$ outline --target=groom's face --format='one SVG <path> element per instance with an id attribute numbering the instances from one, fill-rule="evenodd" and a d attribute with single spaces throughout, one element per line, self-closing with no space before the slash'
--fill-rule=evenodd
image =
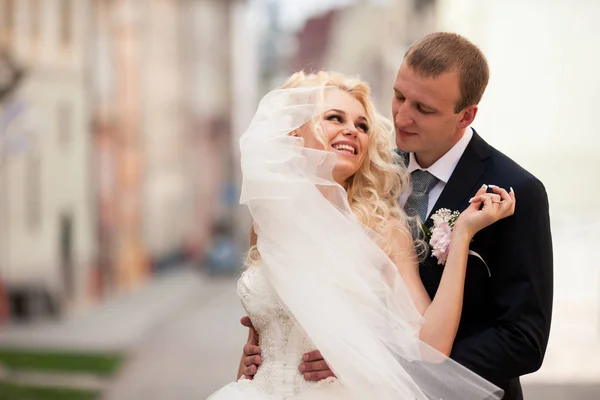
<path id="1" fill-rule="evenodd" d="M 400 150 L 414 153 L 421 167 L 427 168 L 437 161 L 441 157 L 458 141 L 474 116 L 477 106 L 471 106 L 466 109 L 456 113 L 455 108 L 460 96 L 458 72 L 453 70 L 442 74 L 437 77 L 425 77 L 403 63 L 400 68 L 394 86 L 394 99 L 392 105 L 392 112 L 396 133 L 396 144 Z"/>

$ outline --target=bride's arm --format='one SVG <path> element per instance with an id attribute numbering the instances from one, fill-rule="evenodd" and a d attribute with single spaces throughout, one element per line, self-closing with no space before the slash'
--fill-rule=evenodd
<path id="1" fill-rule="evenodd" d="M 514 193 L 503 197 L 504 205 L 496 207 L 492 206 L 490 195 L 484 195 L 485 190 L 481 189 L 476 195 L 475 199 L 481 196 L 486 196 L 485 206 L 483 210 L 479 210 L 482 201 L 475 201 L 463 214 L 455 226 L 453 233 L 448 256 L 437 292 L 433 300 L 431 300 L 421 281 L 418 264 L 412 239 L 409 235 L 397 234 L 392 236 L 394 243 L 393 259 L 415 305 L 418 310 L 424 317 L 424 322 L 420 331 L 420 339 L 432 347 L 446 355 L 450 354 L 459 325 L 462 309 L 467 260 L 470 242 L 476 232 L 496 221 L 514 213 Z"/>
<path id="2" fill-rule="evenodd" d="M 420 339 L 443 354 L 449 355 L 455 338 L 461 316 L 468 249 L 471 238 L 466 234 L 453 235 L 448 257 L 436 296 L 431 300 L 421 280 L 412 238 L 407 235 L 397 234 L 395 238 L 396 255 L 392 257 L 417 309 L 424 317 L 424 322 L 420 331 Z"/>

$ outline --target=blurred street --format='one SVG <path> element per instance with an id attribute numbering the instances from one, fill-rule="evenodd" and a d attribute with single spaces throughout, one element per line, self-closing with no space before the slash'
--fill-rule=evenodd
<path id="1" fill-rule="evenodd" d="M 148 400 L 177 399 L 205 399 L 213 391 L 227 383 L 236 379 L 237 369 L 243 346 L 247 337 L 246 329 L 240 325 L 239 320 L 244 313 L 235 291 L 236 278 L 215 278 L 202 286 L 202 292 L 191 298 L 189 304 L 172 315 L 160 327 L 149 334 L 135 349 L 113 386 L 108 389 L 105 400 L 116 400 L 141 399 Z M 211 297 L 204 296 L 209 292 Z"/>

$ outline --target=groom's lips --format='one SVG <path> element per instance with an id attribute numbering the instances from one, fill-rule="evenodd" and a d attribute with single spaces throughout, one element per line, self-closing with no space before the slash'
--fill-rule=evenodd
<path id="1" fill-rule="evenodd" d="M 397 134 L 402 138 L 409 138 L 413 137 L 417 135 L 416 133 L 407 132 L 398 128 L 396 128 Z"/>

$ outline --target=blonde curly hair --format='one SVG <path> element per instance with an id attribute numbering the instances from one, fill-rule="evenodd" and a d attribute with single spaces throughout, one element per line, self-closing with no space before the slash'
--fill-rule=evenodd
<path id="1" fill-rule="evenodd" d="M 308 87 L 335 87 L 348 93 L 360 102 L 364 108 L 369 126 L 369 140 L 368 149 L 364 162 L 357 172 L 345 181 L 349 205 L 359 221 L 365 226 L 384 236 L 388 236 L 390 229 L 411 236 L 408 226 L 408 218 L 398 204 L 398 199 L 408 180 L 407 170 L 400 161 L 400 157 L 395 151 L 393 127 L 390 121 L 376 112 L 371 98 L 370 87 L 366 82 L 334 72 L 321 71 L 309 74 L 302 72 L 294 73 L 284 84 L 281 89 Z M 319 141 L 326 147 L 320 124 L 321 115 L 312 124 L 313 132 Z M 251 264 L 260 257 L 255 246 L 252 242 L 247 261 Z M 386 248 L 385 240 L 380 245 L 388 255 L 391 249 Z M 393 227 L 388 223 L 394 221 Z"/>

